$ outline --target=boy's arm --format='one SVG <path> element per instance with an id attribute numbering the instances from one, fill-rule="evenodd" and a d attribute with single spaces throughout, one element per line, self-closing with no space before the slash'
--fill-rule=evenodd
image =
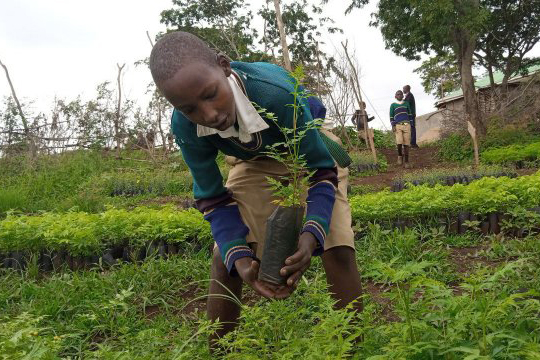
<path id="1" fill-rule="evenodd" d="M 408 111 L 409 121 L 411 124 L 414 119 L 413 113 L 411 109 L 411 104 L 407 102 L 406 101 Z"/>
<path id="2" fill-rule="evenodd" d="M 223 261 L 229 272 L 234 272 L 236 260 L 243 257 L 255 257 L 246 241 L 246 236 L 249 230 L 243 222 L 237 205 L 234 201 L 231 194 L 223 185 L 223 179 L 216 161 L 218 150 L 204 138 L 198 138 L 192 124 L 188 123 L 183 114 L 175 110 L 172 119 L 172 130 L 180 147 L 184 160 L 188 166 L 193 178 L 193 191 L 197 207 L 204 215 L 205 219 L 210 222 L 213 236 L 218 246 Z"/>
<path id="3" fill-rule="evenodd" d="M 394 104 L 391 104 L 390 109 L 390 121 L 392 126 L 395 126 L 394 119 Z"/>
<path id="4" fill-rule="evenodd" d="M 210 222 L 213 236 L 219 249 L 223 261 L 229 273 L 235 273 L 235 261 L 243 257 L 255 257 L 245 240 L 249 230 L 242 220 L 238 207 L 231 194 L 223 185 L 223 180 L 216 161 L 217 149 L 210 147 L 193 146 L 183 143 L 181 150 L 184 158 L 190 169 L 193 179 L 193 187 L 197 208 L 204 214 L 204 218 Z"/>

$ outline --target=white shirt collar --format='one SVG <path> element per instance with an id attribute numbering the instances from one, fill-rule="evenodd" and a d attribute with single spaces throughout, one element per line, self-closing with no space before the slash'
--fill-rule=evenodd
<path id="1" fill-rule="evenodd" d="M 261 117 L 251 102 L 243 92 L 241 87 L 235 75 L 231 74 L 228 78 L 229 84 L 233 94 L 236 107 L 236 118 L 239 129 L 237 130 L 234 125 L 224 131 L 200 125 L 197 125 L 197 136 L 201 137 L 215 134 L 219 134 L 222 138 L 237 137 L 243 143 L 249 143 L 252 139 L 251 134 L 267 129 L 269 126 Z"/>

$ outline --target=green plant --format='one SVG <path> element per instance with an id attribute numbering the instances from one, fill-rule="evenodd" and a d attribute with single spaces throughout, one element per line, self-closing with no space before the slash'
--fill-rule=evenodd
<path id="1" fill-rule="evenodd" d="M 385 131 L 377 129 L 374 129 L 374 143 L 376 148 L 391 148 L 395 146 L 395 137 L 392 131 L 388 130 Z"/>
<path id="2" fill-rule="evenodd" d="M 501 148 L 496 148 L 484 151 L 481 154 L 481 161 L 490 164 L 514 164 L 528 161 L 537 163 L 540 158 L 540 141 L 526 145 L 512 145 Z"/>
<path id="3" fill-rule="evenodd" d="M 43 322 L 43 316 L 35 317 L 28 313 L 22 313 L 14 318 L 6 316 L 0 317 L 0 358 L 5 359 L 55 359 L 55 353 L 60 347 L 63 337 L 56 336 L 46 328 L 39 325 Z"/>
<path id="4" fill-rule="evenodd" d="M 257 110 L 260 114 L 273 121 L 284 136 L 284 141 L 271 144 L 267 146 L 265 154 L 271 158 L 281 163 L 286 167 L 288 174 L 277 179 L 266 177 L 277 199 L 276 204 L 287 207 L 292 206 L 299 206 L 303 205 L 302 195 L 306 192 L 309 186 L 309 178 L 314 173 L 307 170 L 307 163 L 303 154 L 300 153 L 300 145 L 305 136 L 308 131 L 312 131 L 321 126 L 320 121 L 314 120 L 300 127 L 297 125 L 298 114 L 302 107 L 302 102 L 307 96 L 301 82 L 304 77 L 304 72 L 302 67 L 298 66 L 291 74 L 294 89 L 292 93 L 293 97 L 293 103 L 288 105 L 293 108 L 292 128 L 280 126 L 274 114 L 269 112 L 255 104 Z"/>
<path id="5" fill-rule="evenodd" d="M 490 149 L 519 144 L 524 145 L 535 141 L 538 137 L 533 132 L 528 130 L 509 126 L 501 127 L 495 125 L 490 127 L 485 138 L 481 140 L 480 148 L 484 151 Z"/>
<path id="6" fill-rule="evenodd" d="M 120 245 L 128 245 L 140 248 L 151 242 L 166 241 L 173 244 L 183 243 L 187 246 L 186 240 L 197 240 L 203 248 L 212 242 L 209 225 L 198 211 L 191 209 L 179 212 L 175 207 L 167 206 L 160 209 L 153 209 L 141 207 L 130 210 L 111 208 L 102 213 L 92 214 L 81 212 L 69 212 L 64 214 L 48 213 L 38 216 L 22 216 L 10 215 L 0 222 L 0 252 L 25 251 L 36 253 L 43 251 L 66 250 L 73 255 L 90 255 L 101 254 L 104 249 Z"/>
<path id="7" fill-rule="evenodd" d="M 438 151 L 438 155 L 441 160 L 454 162 L 458 162 L 472 159 L 474 153 L 471 138 L 467 135 L 452 134 L 438 142 L 439 149 Z"/>
<path id="8" fill-rule="evenodd" d="M 351 188 L 350 192 L 348 194 L 349 196 L 362 195 L 370 193 L 375 192 L 375 187 L 371 185 L 352 185 Z"/>
<path id="9" fill-rule="evenodd" d="M 431 186 L 438 184 L 445 185 L 452 185 L 455 183 L 468 183 L 483 177 L 497 177 L 504 176 L 515 177 L 516 173 L 512 170 L 505 168 L 500 165 L 481 165 L 477 170 L 471 167 L 463 168 L 456 168 L 448 169 L 446 168 L 415 171 L 405 173 L 393 178 L 392 191 L 400 191 L 405 187 L 424 184 Z"/>
<path id="10" fill-rule="evenodd" d="M 457 184 L 451 187 L 439 185 L 432 187 L 425 185 L 416 186 L 399 192 L 391 192 L 387 190 L 378 193 L 351 197 L 350 201 L 353 219 L 357 221 L 384 221 L 399 218 L 411 219 L 432 216 L 439 216 L 449 214 L 457 214 L 462 211 L 485 215 L 494 212 L 504 212 L 517 206 L 529 208 L 540 205 L 540 171 L 535 174 L 511 179 L 506 177 L 494 178 L 482 178 L 468 185 Z"/>

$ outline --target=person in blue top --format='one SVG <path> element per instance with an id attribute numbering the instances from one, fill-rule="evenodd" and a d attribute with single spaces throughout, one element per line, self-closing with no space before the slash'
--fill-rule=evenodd
<path id="1" fill-rule="evenodd" d="M 361 295 L 360 279 L 355 260 L 354 237 L 351 226 L 351 214 L 346 193 L 348 176 L 347 169 L 336 165 L 317 129 L 308 130 L 300 145 L 300 151 L 313 174 L 310 178 L 305 221 L 299 240 L 297 252 L 286 260 L 280 275 L 287 277 L 287 285 L 278 287 L 258 280 L 258 258 L 262 253 L 267 220 L 275 207 L 272 191 L 265 177 L 277 178 L 288 175 L 283 165 L 265 155 L 266 146 L 284 141 L 284 136 L 274 121 L 260 115 L 254 105 L 274 114 L 280 127 L 292 127 L 294 81 L 288 72 L 276 65 L 265 63 L 230 62 L 225 56 L 216 53 L 197 37 L 184 31 L 165 34 L 154 46 L 150 58 L 150 69 L 156 85 L 174 108 L 172 119 L 172 131 L 193 177 L 193 189 L 197 207 L 210 223 L 215 243 L 211 273 L 210 291 L 206 309 L 210 320 L 219 320 L 222 326 L 210 338 L 211 347 L 215 345 L 215 340 L 233 329 L 237 325 L 240 309 L 238 305 L 218 295 L 230 295 L 229 290 L 240 299 L 243 282 L 267 298 L 285 298 L 292 294 L 314 255 L 321 255 L 330 291 L 337 301 L 335 305 L 341 309 Z M 300 128 L 314 119 L 309 107 L 318 115 L 326 113 L 321 101 L 303 99 L 297 120 Z M 218 152 L 224 153 L 232 166 L 225 185 L 216 162 Z M 355 302 L 355 309 L 361 310 L 361 301 Z"/>

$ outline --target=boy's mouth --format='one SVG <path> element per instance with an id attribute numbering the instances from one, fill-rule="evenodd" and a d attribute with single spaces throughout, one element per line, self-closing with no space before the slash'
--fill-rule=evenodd
<path id="1" fill-rule="evenodd" d="M 221 120 L 219 121 L 215 128 L 219 130 L 219 131 L 223 131 L 230 127 L 233 124 L 230 124 L 229 117 L 230 116 L 226 116 Z"/>

